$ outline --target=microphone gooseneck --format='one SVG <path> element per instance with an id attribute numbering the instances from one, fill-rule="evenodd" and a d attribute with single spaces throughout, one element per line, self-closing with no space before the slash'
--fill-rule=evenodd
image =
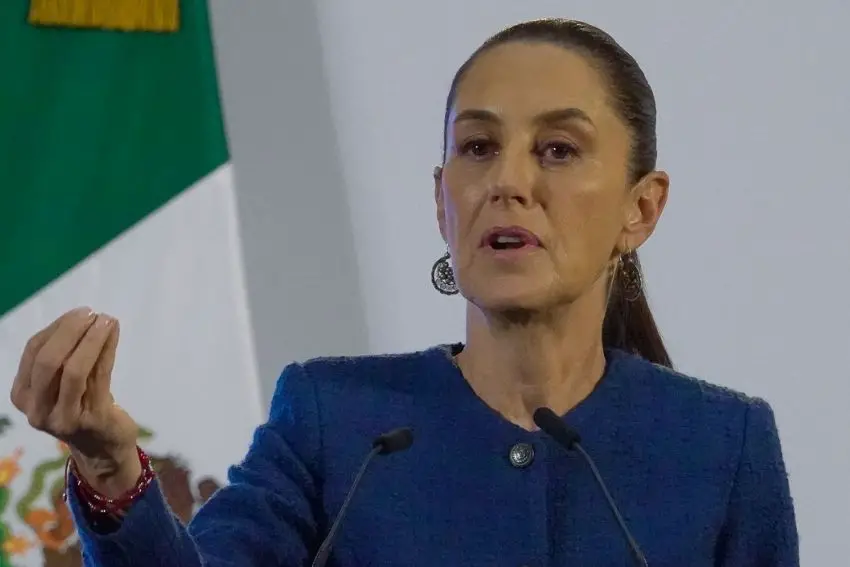
<path id="1" fill-rule="evenodd" d="M 324 567 L 328 559 L 337 532 L 346 514 L 348 508 L 366 471 L 374 458 L 378 455 L 386 455 L 408 449 L 413 444 L 413 434 L 411 428 L 399 428 L 383 434 L 378 437 L 373 441 L 371 450 L 364 460 L 354 479 L 343 503 L 327 535 L 316 554 L 312 563 L 312 567 Z"/>
<path id="2" fill-rule="evenodd" d="M 564 423 L 550 408 L 542 407 L 536 410 L 533 416 L 534 423 L 567 451 L 575 451 L 580 454 L 588 465 L 597 484 L 601 490 L 629 547 L 634 562 L 640 567 L 648 567 L 648 562 L 635 539 L 628 528 L 593 459 L 582 446 L 579 434 Z"/>

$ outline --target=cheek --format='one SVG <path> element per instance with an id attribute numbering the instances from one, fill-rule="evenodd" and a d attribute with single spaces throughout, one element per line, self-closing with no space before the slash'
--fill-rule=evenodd
<path id="1" fill-rule="evenodd" d="M 443 191 L 443 205 L 447 236 L 451 244 L 455 246 L 471 231 L 476 213 L 481 209 L 480 203 L 484 192 L 473 186 L 464 186 L 463 190 L 452 189 L 453 185 L 445 185 Z"/>
<path id="2" fill-rule="evenodd" d="M 608 191 L 581 191 L 552 203 L 550 210 L 550 218 L 557 235 L 557 249 L 560 261 L 569 269 L 581 271 L 585 270 L 596 271 L 608 261 L 620 231 L 619 214 L 619 201 Z"/>

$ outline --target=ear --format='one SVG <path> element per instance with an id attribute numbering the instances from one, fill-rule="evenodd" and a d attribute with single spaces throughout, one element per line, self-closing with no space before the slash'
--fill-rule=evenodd
<path id="1" fill-rule="evenodd" d="M 652 235 L 664 209 L 667 201 L 670 181 L 667 173 L 662 171 L 653 171 L 644 176 L 631 190 L 626 205 L 624 222 L 620 245 L 620 251 L 636 250 Z"/>
<path id="2" fill-rule="evenodd" d="M 434 187 L 434 194 L 439 230 L 444 242 L 447 242 L 446 235 L 446 228 L 445 207 L 442 188 L 442 176 L 443 168 L 440 166 L 436 166 L 433 171 Z"/>

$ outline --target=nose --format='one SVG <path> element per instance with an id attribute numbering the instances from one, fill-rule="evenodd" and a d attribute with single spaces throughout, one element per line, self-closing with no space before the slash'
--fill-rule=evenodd
<path id="1" fill-rule="evenodd" d="M 533 200 L 533 193 L 536 175 L 537 163 L 527 151 L 509 151 L 506 147 L 493 164 L 492 177 L 490 185 L 490 202 L 508 205 L 512 203 L 527 207 Z"/>

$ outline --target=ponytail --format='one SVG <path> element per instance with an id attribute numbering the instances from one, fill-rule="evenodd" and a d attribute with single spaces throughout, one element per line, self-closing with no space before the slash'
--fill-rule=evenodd
<path id="1" fill-rule="evenodd" d="M 626 291 L 630 282 L 635 282 L 635 274 L 628 275 L 625 270 L 637 270 L 637 281 L 642 282 L 640 265 L 636 252 L 631 252 L 629 266 L 625 269 L 621 266 L 615 272 L 611 294 L 603 326 L 603 343 L 606 348 L 616 348 L 640 356 L 646 360 L 672 369 L 673 365 L 651 312 L 644 290 L 640 287 L 634 299 Z"/>

